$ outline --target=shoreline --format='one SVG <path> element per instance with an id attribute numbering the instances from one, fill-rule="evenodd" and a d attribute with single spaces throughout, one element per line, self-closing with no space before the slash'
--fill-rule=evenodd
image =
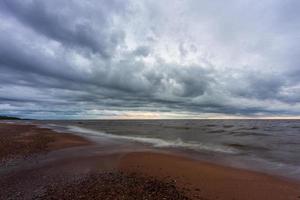
<path id="1" fill-rule="evenodd" d="M 164 152 L 171 152 L 193 159 L 213 163 L 218 165 L 227 166 L 239 169 L 243 169 L 280 177 L 300 181 L 300 173 L 297 168 L 297 165 L 269 160 L 262 157 L 256 156 L 252 157 L 242 153 L 239 148 L 247 148 L 247 145 L 239 144 L 238 146 L 238 142 L 232 142 L 231 148 L 237 147 L 237 149 L 228 149 L 231 151 L 237 151 L 233 153 L 224 151 L 220 145 L 213 146 L 202 144 L 200 143 L 198 147 L 193 144 L 189 147 L 189 143 L 185 143 L 180 140 L 165 140 L 159 137 L 144 137 L 145 132 L 157 131 L 162 134 L 161 126 L 159 123 L 157 129 L 153 126 L 146 126 L 144 127 L 134 121 L 124 124 L 121 119 L 119 123 L 116 119 L 113 124 L 110 120 L 104 124 L 101 120 L 101 126 L 95 127 L 87 126 L 88 122 L 74 121 L 68 129 L 69 132 L 89 138 L 93 141 L 96 141 L 100 137 L 100 143 L 103 139 L 113 143 L 118 140 L 120 144 L 125 143 L 138 144 L 143 150 L 143 146 L 147 149 Z M 61 124 L 62 128 L 58 126 L 50 127 L 54 130 L 64 130 L 64 125 L 64 124 Z M 193 129 L 173 125 L 177 129 L 185 131 Z M 138 150 L 141 148 L 134 148 L 133 150 Z M 69 126 L 69 122 L 65 125 Z M 163 125 L 163 129 L 167 128 Z M 140 132 L 142 136 L 138 136 Z M 166 131 L 170 131 L 168 128 Z M 174 128 L 172 131 L 176 131 Z M 281 166 L 278 169 L 277 166 Z M 298 172 L 294 174 L 297 170 Z"/>
<path id="2" fill-rule="evenodd" d="M 125 195 L 134 195 L 125 192 L 132 189 L 129 183 L 133 180 L 138 183 L 135 187 L 140 190 L 151 199 L 159 199 L 165 195 L 169 195 L 176 194 L 176 198 L 173 195 L 171 199 L 239 199 L 272 199 L 277 200 L 300 199 L 300 182 L 277 176 L 248 170 L 230 167 L 219 164 L 196 160 L 183 155 L 175 151 L 169 151 L 149 150 L 142 151 L 131 149 L 129 152 L 121 151 L 121 147 L 117 145 L 110 145 L 104 146 L 100 144 L 94 143 L 80 136 L 68 133 L 58 133 L 51 130 L 33 125 L 0 124 L 0 134 L 6 134 L 4 130 L 14 134 L 22 132 L 22 137 L 26 137 L 43 134 L 53 138 L 47 145 L 46 152 L 50 157 L 46 159 L 47 163 L 39 159 L 28 168 L 23 167 L 22 162 L 19 169 L 7 174 L 0 174 L 1 181 L 0 198 L 9 197 L 17 192 L 24 195 L 24 199 L 30 199 L 35 195 L 39 194 L 46 191 L 50 191 L 49 195 L 54 195 L 49 188 L 55 191 L 65 187 L 70 190 L 70 194 L 79 194 L 79 189 L 85 188 L 84 184 L 89 184 L 94 185 L 98 181 L 108 181 L 106 184 L 112 188 L 116 187 L 113 183 L 123 180 L 120 194 Z M 86 197 L 97 191 L 103 191 L 104 188 L 99 186 L 96 190 L 86 191 Z M 42 155 L 45 153 L 43 149 L 38 149 L 35 153 Z M 152 196 L 151 190 L 156 190 L 157 196 Z M 151 181 L 150 188 L 147 185 Z M 61 199 L 57 195 L 55 199 Z M 110 196 L 114 194 L 112 190 Z M 19 197 L 14 196 L 16 200 Z M 135 198 L 141 198 L 139 195 Z M 69 182 L 72 183 L 70 187 Z M 141 188 L 140 185 L 145 186 Z M 121 188 L 115 188 L 117 190 Z"/>

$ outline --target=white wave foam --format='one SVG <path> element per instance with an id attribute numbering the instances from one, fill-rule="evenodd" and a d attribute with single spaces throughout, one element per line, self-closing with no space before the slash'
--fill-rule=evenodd
<path id="1" fill-rule="evenodd" d="M 101 131 L 97 131 L 80 127 L 74 126 L 68 126 L 67 128 L 72 132 L 82 133 L 82 134 L 94 136 L 99 136 L 107 138 L 116 139 L 120 139 L 133 141 L 150 144 L 154 146 L 155 147 L 161 147 L 159 148 L 168 147 L 176 147 L 189 149 L 196 150 L 202 150 L 219 152 L 233 154 L 238 152 L 236 150 L 232 148 L 219 146 L 211 144 L 195 143 L 189 142 L 183 142 L 179 137 L 178 139 L 174 141 L 170 141 L 157 138 L 151 138 L 143 137 L 131 136 L 117 135 L 106 133 Z"/>

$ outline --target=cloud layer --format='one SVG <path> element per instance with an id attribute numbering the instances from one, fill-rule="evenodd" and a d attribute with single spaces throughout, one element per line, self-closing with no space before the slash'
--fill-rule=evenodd
<path id="1" fill-rule="evenodd" d="M 82 1 L 57 0 L 49 1 L 27 0 L 0 0 L 0 112 L 4 114 L 33 118 L 83 118 L 132 117 L 136 116 L 147 117 L 179 117 L 266 116 L 300 116 L 300 22 L 300 2 L 296 0 L 268 0 L 261 2 L 231 0 L 227 1 L 209 1 L 175 0 L 153 1 L 92 0 Z"/>

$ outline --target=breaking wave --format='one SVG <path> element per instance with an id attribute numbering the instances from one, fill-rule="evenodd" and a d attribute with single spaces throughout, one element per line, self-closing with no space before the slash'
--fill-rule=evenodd
<path id="1" fill-rule="evenodd" d="M 179 138 L 175 140 L 171 141 L 172 140 L 166 140 L 158 138 L 153 138 L 134 136 L 117 135 L 108 133 L 102 131 L 98 131 L 84 128 L 76 126 L 67 126 L 68 130 L 72 132 L 77 132 L 75 133 L 83 134 L 86 136 L 90 135 L 91 136 L 96 136 L 114 139 L 125 140 L 133 141 L 138 142 L 149 144 L 159 148 L 169 147 L 182 148 L 194 150 L 198 150 L 212 151 L 233 154 L 237 153 L 237 150 L 233 148 L 224 146 L 220 146 L 212 144 L 208 144 L 189 142 L 185 142 L 183 141 Z"/>

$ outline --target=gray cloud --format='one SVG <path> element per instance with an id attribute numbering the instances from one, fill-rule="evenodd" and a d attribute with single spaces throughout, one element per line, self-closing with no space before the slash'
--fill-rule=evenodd
<path id="1" fill-rule="evenodd" d="M 255 4 L 248 2 L 232 1 L 225 3 L 221 1 L 173 1 L 161 3 L 149 1 L 70 1 L 2 0 L 0 4 L 0 33 L 0 114 L 9 114 L 27 117 L 42 118 L 79 118 L 117 116 L 129 112 L 147 112 L 170 113 L 187 116 L 228 115 L 248 116 L 299 115 L 300 109 L 299 46 L 298 48 L 300 29 L 296 19 L 299 15 L 297 1 L 266 1 L 260 4 Z"/>
<path id="2" fill-rule="evenodd" d="M 3 4 L 7 10 L 11 12 L 13 16 L 20 20 L 24 25 L 29 26 L 37 32 L 71 47 L 87 48 L 91 50 L 95 53 L 100 53 L 104 58 L 111 56 L 115 47 L 121 41 L 123 36 L 122 32 L 110 32 L 110 15 L 115 12 L 120 10 L 110 5 L 117 5 L 117 2 L 111 1 L 102 1 L 101 4 L 92 5 L 76 2 L 80 5 L 76 5 L 75 2 L 53 1 L 49 2 L 33 0 L 34 1 L 4 0 Z M 93 9 L 87 12 L 84 9 Z M 107 8 L 111 12 L 105 12 Z"/>

